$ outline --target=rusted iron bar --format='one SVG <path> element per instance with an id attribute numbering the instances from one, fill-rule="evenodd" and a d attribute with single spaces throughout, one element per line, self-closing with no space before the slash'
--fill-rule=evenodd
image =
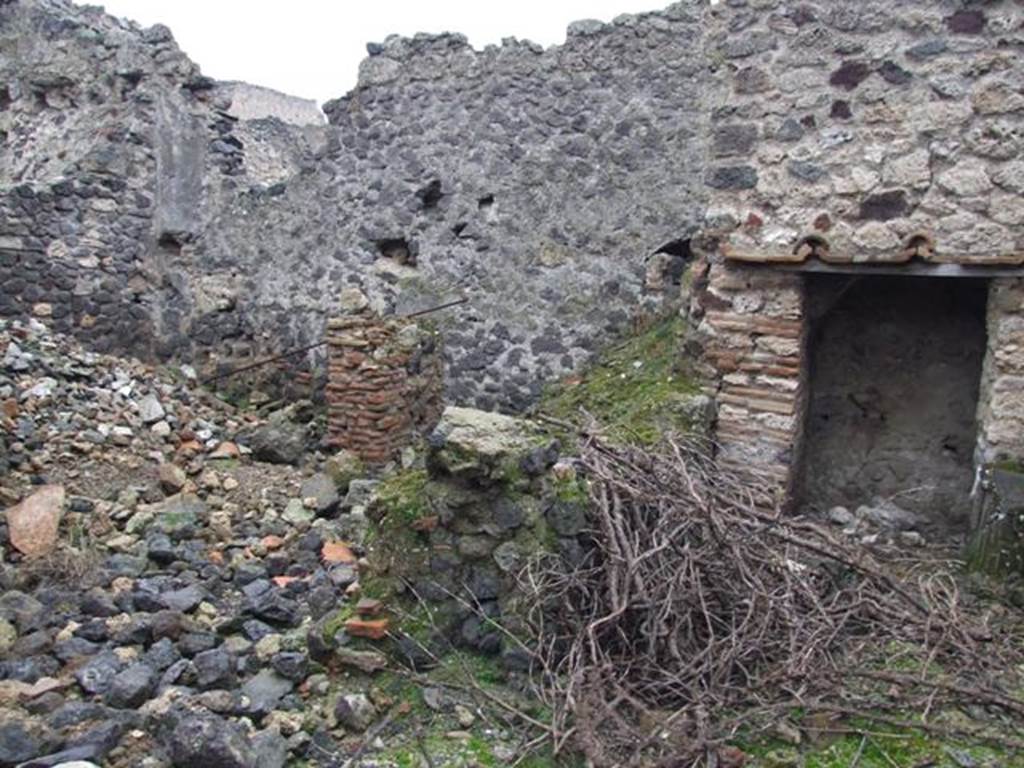
<path id="1" fill-rule="evenodd" d="M 248 371 L 256 369 L 289 357 L 313 350 L 328 343 L 325 339 L 306 346 L 281 353 L 257 362 L 203 379 L 200 383 L 205 385 Z M 401 316 L 406 319 L 418 317 L 467 303 L 469 299 L 463 298 L 440 305 Z"/>
<path id="2" fill-rule="evenodd" d="M 408 319 L 422 316 L 436 312 L 445 309 L 467 303 L 469 299 L 464 297 L 441 305 L 407 314 L 401 317 Z"/>

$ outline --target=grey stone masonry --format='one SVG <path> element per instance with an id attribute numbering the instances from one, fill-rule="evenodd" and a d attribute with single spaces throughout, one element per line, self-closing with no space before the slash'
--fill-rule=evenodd
<path id="1" fill-rule="evenodd" d="M 597 348 L 679 303 L 679 280 L 651 274 L 675 258 L 691 258 L 690 239 L 699 233 L 712 262 L 707 296 L 716 296 L 721 256 L 790 258 L 801 244 L 834 261 L 898 261 L 920 253 L 934 261 L 1017 264 L 1024 260 L 1021 146 L 1024 107 L 1023 8 L 1010 0 L 873 2 L 863 0 L 680 2 L 658 12 L 571 25 L 564 44 L 546 49 L 515 39 L 477 51 L 456 34 L 392 37 L 370 46 L 354 91 L 323 106 L 329 125 L 295 125 L 231 108 L 231 85 L 211 81 L 181 53 L 166 27 L 143 28 L 61 0 L 20 0 L 0 5 L 0 314 L 37 314 L 103 348 L 188 360 L 209 371 L 318 341 L 345 288 L 359 287 L 380 313 L 405 313 L 466 295 L 471 301 L 436 318 L 446 340 L 446 397 L 455 403 L 515 411 L 531 405 L 546 382 L 581 367 Z M 724 287 L 740 304 L 710 311 L 757 313 L 760 300 Z M 792 320 L 788 286 L 764 314 Z M 324 372 L 323 352 L 289 359 L 299 369 Z M 714 335 L 713 323 L 696 315 L 702 334 Z"/>

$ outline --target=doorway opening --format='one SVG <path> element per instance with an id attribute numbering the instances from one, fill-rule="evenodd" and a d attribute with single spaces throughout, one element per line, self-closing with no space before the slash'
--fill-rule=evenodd
<path id="1" fill-rule="evenodd" d="M 823 510 L 839 504 L 852 509 L 880 498 L 889 499 L 920 516 L 929 528 L 960 533 L 968 526 L 976 436 L 976 415 L 986 340 L 985 317 L 988 279 L 836 274 L 806 274 L 806 312 L 810 321 L 808 395 L 804 425 L 802 471 L 797 500 L 804 506 Z"/>

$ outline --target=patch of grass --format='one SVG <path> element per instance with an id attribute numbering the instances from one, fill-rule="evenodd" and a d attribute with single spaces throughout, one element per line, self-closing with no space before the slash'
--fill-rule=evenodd
<path id="1" fill-rule="evenodd" d="M 585 371 L 548 388 L 542 397 L 538 410 L 561 420 L 577 423 L 583 410 L 593 415 L 607 431 L 609 438 L 615 441 L 649 445 L 657 442 L 662 433 L 669 430 L 688 431 L 694 424 L 688 405 L 700 388 L 681 366 L 680 337 L 685 323 L 678 315 L 655 324 L 643 333 L 607 350 Z"/>
<path id="2" fill-rule="evenodd" d="M 429 477 L 425 469 L 412 469 L 395 473 L 383 479 L 376 489 L 376 508 L 394 523 L 410 524 L 432 512 L 428 490 Z"/>
<path id="3" fill-rule="evenodd" d="M 338 632 L 344 629 L 345 622 L 355 617 L 355 607 L 353 603 L 346 603 L 334 612 L 324 621 L 323 628 L 323 640 L 329 644 Z"/>
<path id="4" fill-rule="evenodd" d="M 1024 756 L 1012 754 L 1000 748 L 964 743 L 955 739 L 945 739 L 918 731 L 909 731 L 886 726 L 854 721 L 842 725 L 853 731 L 820 741 L 794 746 L 772 739 L 764 739 L 751 743 L 737 744 L 748 756 L 747 768 L 848 768 L 856 758 L 858 768 L 880 768 L 930 766 L 937 768 L 959 768 L 965 765 L 973 765 L 977 768 L 1024 768 Z"/>

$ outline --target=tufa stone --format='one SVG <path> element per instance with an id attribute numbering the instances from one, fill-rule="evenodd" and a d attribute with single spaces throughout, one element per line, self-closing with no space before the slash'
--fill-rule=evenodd
<path id="1" fill-rule="evenodd" d="M 59 485 L 49 485 L 43 487 L 17 505 L 8 509 L 5 514 L 10 542 L 14 547 L 27 556 L 37 556 L 46 554 L 53 550 L 57 542 L 59 527 L 63 514 L 66 495 L 64 487 Z"/>

